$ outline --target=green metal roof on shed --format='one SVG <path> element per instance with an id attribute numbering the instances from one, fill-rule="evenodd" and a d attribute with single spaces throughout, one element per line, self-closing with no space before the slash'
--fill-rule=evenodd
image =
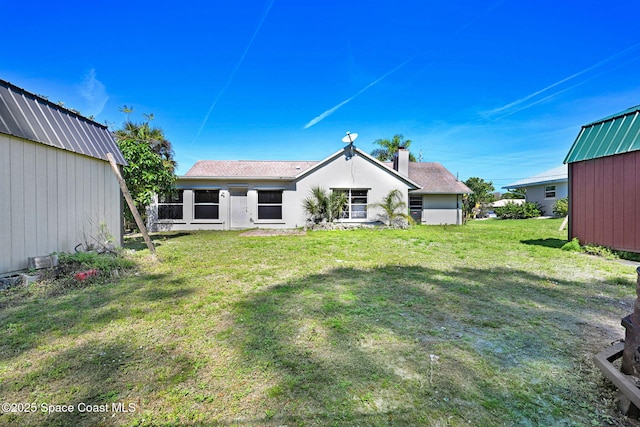
<path id="1" fill-rule="evenodd" d="M 565 159 L 563 163 L 571 163 L 640 150 L 640 105 L 583 126 Z"/>

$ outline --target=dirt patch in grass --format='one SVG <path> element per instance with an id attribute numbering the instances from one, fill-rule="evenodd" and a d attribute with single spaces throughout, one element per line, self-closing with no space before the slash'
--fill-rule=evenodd
<path id="1" fill-rule="evenodd" d="M 240 236 L 251 237 L 257 237 L 255 236 L 262 237 L 269 236 L 292 235 L 306 235 L 306 232 L 304 230 L 290 229 L 281 230 L 275 229 L 255 229 L 249 230 L 244 232 L 240 234 Z"/>

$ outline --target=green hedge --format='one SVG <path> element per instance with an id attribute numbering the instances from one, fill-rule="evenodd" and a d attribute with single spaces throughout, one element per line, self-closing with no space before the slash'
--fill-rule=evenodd
<path id="1" fill-rule="evenodd" d="M 502 219 L 522 219 L 538 217 L 542 215 L 542 209 L 538 203 L 530 202 L 526 202 L 520 205 L 509 202 L 503 207 L 498 207 L 494 209 L 497 216 Z"/>

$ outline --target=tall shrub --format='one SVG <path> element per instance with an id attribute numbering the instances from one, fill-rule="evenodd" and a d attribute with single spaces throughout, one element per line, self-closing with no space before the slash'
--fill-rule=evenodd
<path id="1" fill-rule="evenodd" d="M 518 205 L 514 203 L 509 202 L 503 207 L 499 207 L 495 208 L 495 212 L 498 217 L 502 219 L 524 219 L 538 217 L 542 215 L 542 209 L 538 203 L 530 202 L 525 202 L 524 204 Z"/>
<path id="2" fill-rule="evenodd" d="M 555 216 L 562 217 L 564 217 L 568 215 L 569 207 L 568 202 L 568 198 L 566 197 L 561 199 L 560 199 L 555 202 L 552 209 Z"/>

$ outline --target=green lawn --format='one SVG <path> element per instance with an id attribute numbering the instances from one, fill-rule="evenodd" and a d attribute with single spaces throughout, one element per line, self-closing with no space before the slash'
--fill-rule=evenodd
<path id="1" fill-rule="evenodd" d="M 55 292 L 5 292 L 0 295 L 0 394 L 4 402 L 35 403 L 36 413 L 2 413 L 0 425 L 249 426 L 356 426 L 627 425 L 615 410 L 615 391 L 592 364 L 591 357 L 624 335 L 619 320 L 632 311 L 635 294 L 635 268 L 618 262 L 560 250 L 567 232 L 557 232 L 560 220 L 476 221 L 465 226 L 417 227 L 410 230 L 367 230 L 310 232 L 305 235 L 245 237 L 238 232 L 208 232 L 156 235 L 158 262 L 153 262 L 138 241 L 129 242 L 140 269 L 117 282 Z M 46 405 L 74 405 L 73 412 L 65 413 Z M 112 404 L 133 412 L 114 412 Z"/>

